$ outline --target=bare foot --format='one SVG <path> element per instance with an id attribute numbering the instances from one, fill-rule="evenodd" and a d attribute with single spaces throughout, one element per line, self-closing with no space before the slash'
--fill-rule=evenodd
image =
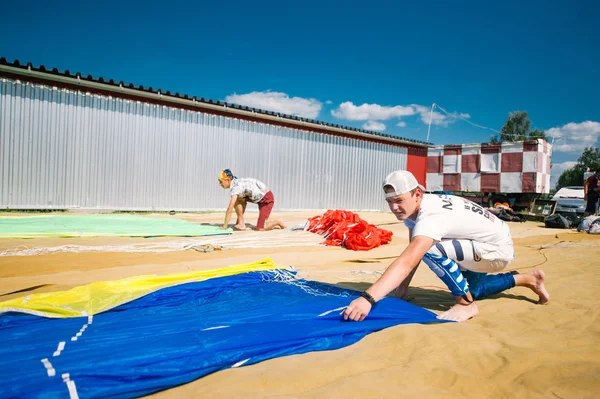
<path id="1" fill-rule="evenodd" d="M 283 229 L 287 228 L 287 226 L 284 221 L 283 219 L 278 219 L 277 222 L 281 229 Z"/>
<path id="2" fill-rule="evenodd" d="M 536 270 L 529 273 L 524 274 L 520 274 L 514 275 L 515 281 L 517 286 L 523 286 L 529 288 L 536 293 L 539 297 L 538 304 L 547 304 L 550 300 L 550 296 L 545 287 L 545 273 L 541 270 Z"/>
<path id="3" fill-rule="evenodd" d="M 468 304 L 462 304 L 458 303 L 451 308 L 447 311 L 437 316 L 438 319 L 444 320 L 448 320 L 460 322 L 465 321 L 469 319 L 478 314 L 478 308 L 474 302 Z"/>
<path id="4" fill-rule="evenodd" d="M 235 230 L 239 230 L 242 231 L 246 230 L 246 226 L 244 225 L 237 225 L 237 224 L 233 227 Z"/>
<path id="5" fill-rule="evenodd" d="M 531 289 L 539 296 L 538 304 L 547 304 L 550 300 L 550 296 L 545 287 L 545 273 L 541 270 L 537 270 L 531 273 L 534 281 L 530 285 L 526 285 Z"/>
<path id="6" fill-rule="evenodd" d="M 258 229 L 256 230 L 263 231 L 268 231 L 278 227 L 281 229 L 286 229 L 287 225 L 285 224 L 283 219 L 276 219 L 278 220 L 268 222 L 262 229 Z"/>

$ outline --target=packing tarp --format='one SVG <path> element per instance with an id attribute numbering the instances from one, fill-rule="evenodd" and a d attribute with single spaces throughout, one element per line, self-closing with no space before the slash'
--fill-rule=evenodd
<path id="1" fill-rule="evenodd" d="M 342 321 L 340 311 L 360 294 L 354 291 L 313 281 L 295 279 L 290 271 L 277 269 L 243 273 L 164 288 L 92 317 L 48 318 L 13 312 L 0 314 L 0 397 L 70 398 L 123 398 L 138 397 L 186 383 L 218 370 L 248 365 L 272 358 L 315 351 L 336 349 L 355 343 L 369 333 L 400 324 L 440 322 L 432 312 L 395 298 L 386 298 L 380 301 L 363 322 Z"/>
<path id="2" fill-rule="evenodd" d="M 217 226 L 203 225 L 176 218 L 146 217 L 134 215 L 46 215 L 44 216 L 26 216 L 22 217 L 6 216 L 0 217 L 0 237 L 26 238 L 43 237 L 85 237 L 108 236 L 153 237 L 160 236 L 202 236 L 231 234 L 232 230 L 222 230 Z"/>

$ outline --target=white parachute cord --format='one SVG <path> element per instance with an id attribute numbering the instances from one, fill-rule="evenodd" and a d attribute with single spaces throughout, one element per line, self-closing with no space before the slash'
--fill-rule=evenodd
<path id="1" fill-rule="evenodd" d="M 278 269 L 270 271 L 261 272 L 263 281 L 288 284 L 299 288 L 310 295 L 317 296 L 325 296 L 348 297 L 349 295 L 345 293 L 337 294 L 339 293 L 333 293 L 311 287 L 310 282 L 298 277 L 298 271 L 292 267 L 292 270 Z"/>
<path id="2" fill-rule="evenodd" d="M 192 250 L 197 246 L 211 246 L 217 249 L 254 248 L 275 248 L 297 246 L 316 246 L 321 244 L 322 238 L 311 233 L 297 232 L 287 232 L 276 234 L 268 234 L 266 231 L 246 237 L 233 236 L 212 236 L 207 238 L 165 241 L 159 242 L 154 241 L 124 245 L 77 245 L 73 244 L 51 247 L 32 248 L 22 245 L 15 248 L 0 251 L 0 256 L 29 256 L 46 255 L 58 253 L 110 252 L 164 253 L 185 250 Z"/>

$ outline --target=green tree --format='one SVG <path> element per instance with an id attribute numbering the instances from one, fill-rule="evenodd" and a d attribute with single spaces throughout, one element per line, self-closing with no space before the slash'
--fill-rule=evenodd
<path id="1" fill-rule="evenodd" d="M 531 126 L 531 122 L 526 111 L 516 111 L 509 114 L 506 122 L 498 135 L 492 136 L 490 141 L 493 143 L 504 142 L 511 142 L 529 140 L 534 140 L 540 138 L 547 140 L 545 132 L 538 129 L 530 130 Z"/>
<path id="2" fill-rule="evenodd" d="M 589 166 L 590 171 L 597 171 L 600 167 L 600 150 L 598 147 L 594 147 L 590 146 L 585 148 L 582 154 L 578 160 L 578 165 L 581 165 L 582 170 L 586 170 Z"/>
<path id="3" fill-rule="evenodd" d="M 556 188 L 557 190 L 563 187 L 570 186 L 583 186 L 583 171 L 576 167 L 573 168 L 565 170 L 559 177 Z"/>
<path id="4" fill-rule="evenodd" d="M 589 168 L 592 172 L 600 169 L 600 148 L 591 146 L 585 148 L 582 154 L 578 159 L 577 164 L 573 167 L 564 171 L 559 177 L 557 184 L 557 189 L 567 186 L 579 186 L 583 185 L 583 179 L 584 173 Z"/>
<path id="5" fill-rule="evenodd" d="M 534 140 L 539 138 L 542 139 L 547 140 L 547 138 L 544 131 L 541 131 L 537 129 L 535 129 L 530 132 L 529 133 L 528 139 L 530 140 Z"/>

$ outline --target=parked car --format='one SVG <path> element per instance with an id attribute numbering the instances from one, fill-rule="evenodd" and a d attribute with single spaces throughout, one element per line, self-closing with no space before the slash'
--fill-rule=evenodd
<path id="1" fill-rule="evenodd" d="M 551 199 L 557 202 L 555 213 L 561 214 L 575 222 L 583 217 L 586 207 L 586 202 L 584 198 L 584 186 L 568 186 L 561 188 Z"/>

